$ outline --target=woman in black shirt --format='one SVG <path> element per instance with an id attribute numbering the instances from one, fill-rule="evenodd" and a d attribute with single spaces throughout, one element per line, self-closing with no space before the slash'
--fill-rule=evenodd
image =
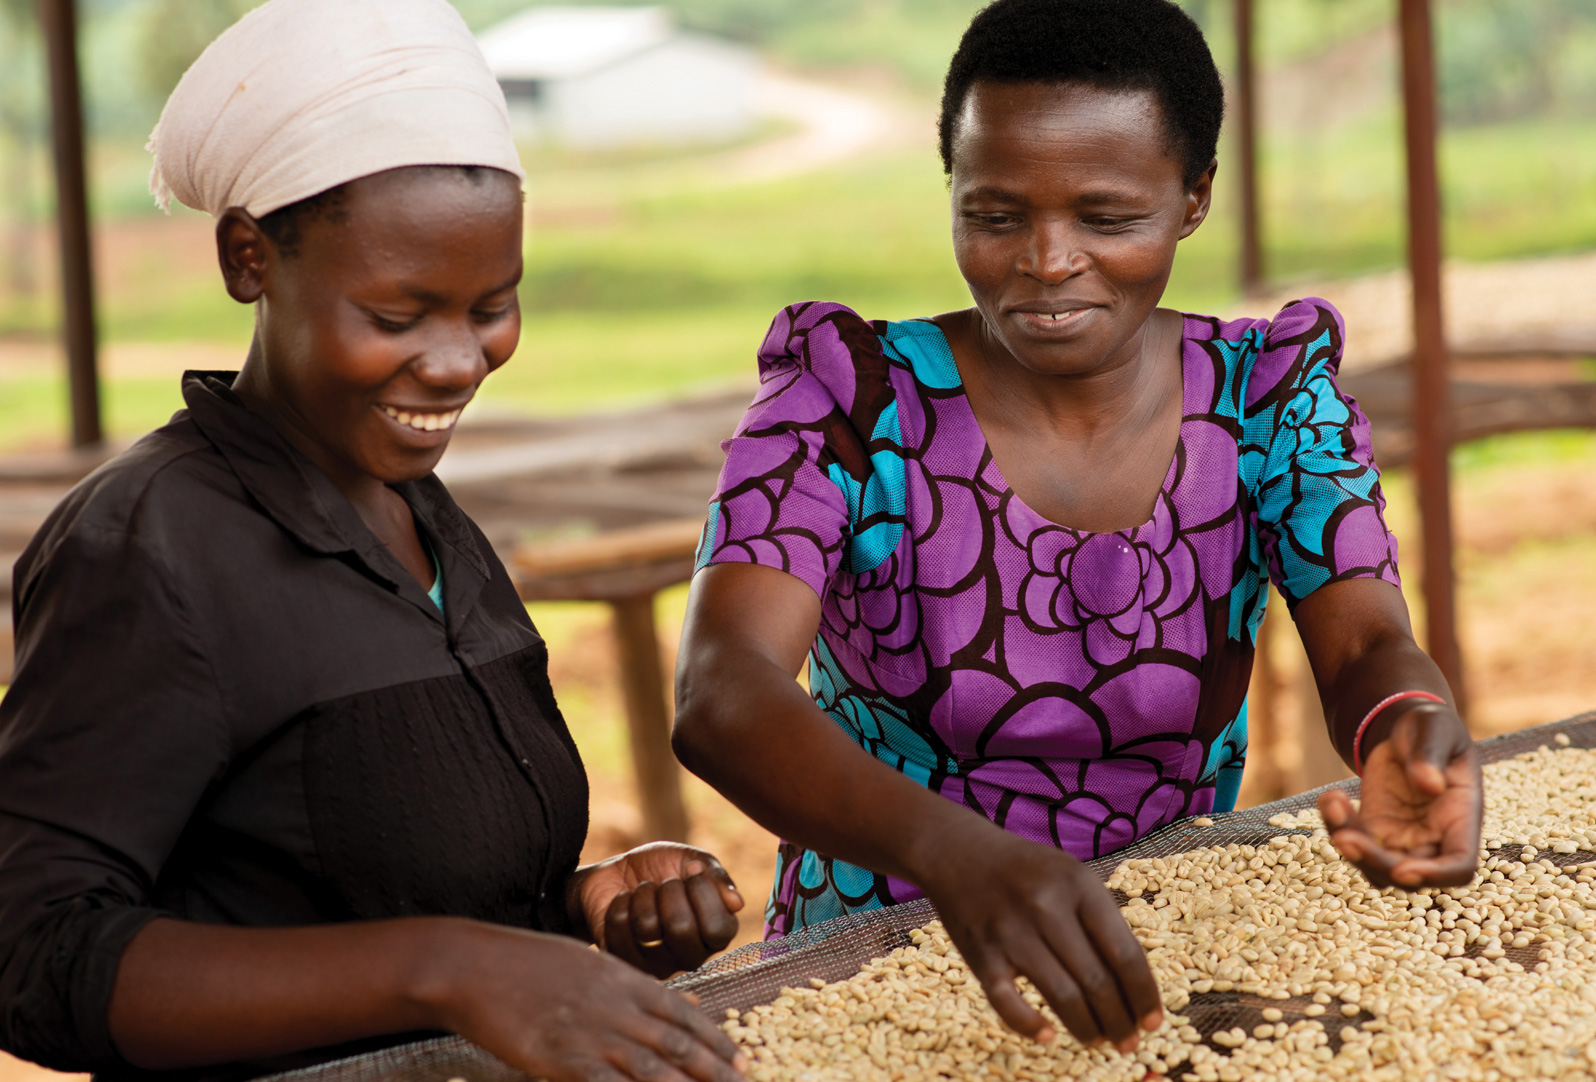
<path id="1" fill-rule="evenodd" d="M 198 1076 L 243 1075 L 326 1058 L 417 1030 L 459 1032 L 534 1077 L 735 1082 L 736 1050 L 702 1013 L 645 976 L 695 965 L 730 941 L 741 899 L 714 858 L 684 846 L 652 845 L 595 866 L 576 867 L 587 824 L 585 776 L 546 679 L 546 650 L 487 541 L 431 474 L 463 405 L 517 344 L 522 204 L 519 181 L 490 153 L 461 165 L 384 168 L 257 215 L 247 197 L 219 213 L 218 252 L 228 293 L 257 307 L 256 336 L 242 373 L 187 374 L 184 411 L 73 490 L 16 565 L 17 669 L 0 711 L 0 1046 L 49 1066 L 119 1077 L 184 1070 Z M 420 12 L 453 35 L 459 19 L 439 0 L 362 0 L 325 8 Z M 321 0 L 272 0 L 271 9 L 315 9 Z"/>

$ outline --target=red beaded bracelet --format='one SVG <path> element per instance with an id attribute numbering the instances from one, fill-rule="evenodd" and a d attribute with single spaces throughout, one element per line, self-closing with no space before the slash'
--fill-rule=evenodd
<path id="1" fill-rule="evenodd" d="M 1411 699 L 1421 699 L 1438 703 L 1446 702 L 1442 696 L 1426 691 L 1410 690 L 1393 694 L 1382 700 L 1369 710 L 1356 730 L 1352 743 L 1354 773 L 1361 777 L 1363 768 L 1361 749 L 1361 741 L 1367 729 L 1376 716 L 1388 707 L 1400 701 Z"/>

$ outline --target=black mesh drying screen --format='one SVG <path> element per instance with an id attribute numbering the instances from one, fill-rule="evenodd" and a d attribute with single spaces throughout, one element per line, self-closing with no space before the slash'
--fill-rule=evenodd
<path id="1" fill-rule="evenodd" d="M 698 970 L 669 982 L 672 987 L 698 994 L 703 1009 L 717 1019 L 730 1007 L 740 1010 L 771 1001 L 782 989 L 816 978 L 831 981 L 852 976 L 863 963 L 909 942 L 908 932 L 936 918 L 930 902 L 920 901 L 832 920 L 778 940 L 751 944 L 711 960 Z M 446 1082 L 454 1077 L 476 1082 L 509 1082 L 523 1077 L 460 1038 L 446 1037 L 392 1048 L 273 1077 L 271 1082 Z M 1121 862 L 1228 844 L 1260 844 L 1281 833 L 1308 833 L 1269 826 L 1272 816 L 1314 807 L 1321 789 L 1245 810 L 1214 816 L 1214 826 L 1197 828 L 1190 820 L 1177 822 L 1120 851 L 1088 864 L 1105 882 Z M 1308 999 L 1274 1001 L 1236 992 L 1196 994 L 1183 1012 L 1206 1037 L 1238 1025 L 1250 1031 L 1261 1019 L 1260 1010 L 1267 1005 L 1280 1009 L 1288 1022 L 1300 1018 Z M 1557 723 L 1496 737 L 1478 744 L 1484 763 L 1496 762 L 1550 743 L 1558 732 L 1568 735 L 1571 747 L 1596 747 L 1595 713 Z M 1534 947 L 1508 951 L 1520 963 L 1534 964 Z M 1596 854 L 1581 852 L 1560 857 L 1568 865 L 1596 859 Z M 1353 779 L 1335 784 L 1356 796 L 1359 782 Z"/>

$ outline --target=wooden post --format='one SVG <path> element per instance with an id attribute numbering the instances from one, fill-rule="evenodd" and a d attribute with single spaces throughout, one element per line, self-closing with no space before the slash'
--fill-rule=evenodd
<path id="1" fill-rule="evenodd" d="M 653 523 L 614 531 L 594 537 L 522 547 L 514 555 L 510 565 L 522 600 L 569 600 L 602 601 L 610 604 L 643 829 L 648 840 L 688 840 L 688 818 L 682 799 L 679 767 L 670 744 L 670 722 L 666 702 L 669 691 L 663 670 L 654 618 L 654 595 L 662 588 L 691 579 L 702 520 L 694 518 Z"/>
<path id="2" fill-rule="evenodd" d="M 1429 0 L 1399 0 L 1408 195 L 1409 260 L 1413 287 L 1413 422 L 1416 443 L 1414 461 L 1418 490 L 1423 552 L 1422 582 L 1426 613 L 1427 651 L 1443 672 L 1462 713 L 1466 708 L 1463 662 L 1457 636 L 1449 471 L 1451 412 L 1442 303 L 1442 228 L 1436 143 L 1437 125 L 1433 40 Z"/>
<path id="3" fill-rule="evenodd" d="M 76 0 L 38 0 L 38 10 L 48 59 L 63 293 L 63 337 L 67 357 L 71 407 L 72 446 L 89 448 L 102 442 L 97 366 L 91 242 L 89 226 L 82 109 L 77 51 Z"/>
<path id="4" fill-rule="evenodd" d="M 1266 272 L 1261 236 L 1257 174 L 1257 106 L 1254 58 L 1254 17 L 1253 0 L 1234 0 L 1236 59 L 1236 142 L 1240 198 L 1241 247 L 1240 252 L 1240 284 L 1245 295 L 1253 296 L 1263 292 Z"/>
<path id="5" fill-rule="evenodd" d="M 635 774 L 646 840 L 687 841 L 688 825 L 680 788 L 680 773 L 670 742 L 670 723 L 665 702 L 665 685 L 654 618 L 653 592 L 610 601 Z"/>

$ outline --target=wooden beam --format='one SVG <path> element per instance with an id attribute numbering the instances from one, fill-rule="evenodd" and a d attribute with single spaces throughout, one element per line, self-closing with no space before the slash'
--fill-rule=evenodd
<path id="1" fill-rule="evenodd" d="M 647 595 L 692 578 L 698 540 L 704 527 L 702 518 L 671 520 L 602 533 L 595 536 L 519 547 L 511 558 L 511 572 L 523 601 L 573 600 L 610 601 Z"/>
<path id="2" fill-rule="evenodd" d="M 98 384 L 91 242 L 89 226 L 83 120 L 77 46 L 76 0 L 39 0 L 37 5 L 48 59 L 63 294 L 63 337 L 67 358 L 71 408 L 72 443 L 74 447 L 93 447 L 103 441 Z"/>
<path id="3" fill-rule="evenodd" d="M 689 557 L 676 561 L 668 561 L 635 567 L 578 574 L 544 577 L 526 574 L 516 570 L 511 572 L 521 599 L 528 602 L 567 601 L 612 601 L 653 594 L 670 587 L 691 580 L 695 562 Z"/>
<path id="4" fill-rule="evenodd" d="M 1449 453 L 1453 442 L 1442 303 L 1442 226 L 1436 145 L 1438 126 L 1432 26 L 1429 0 L 1399 0 L 1399 14 L 1407 171 L 1409 261 L 1413 287 L 1414 354 L 1412 415 L 1415 439 L 1414 464 L 1418 485 L 1423 561 L 1422 583 L 1426 615 L 1426 648 L 1449 683 L 1461 711 L 1467 711 L 1463 661 L 1457 636 L 1449 468 Z"/>
<path id="5" fill-rule="evenodd" d="M 1235 43 L 1236 51 L 1235 110 L 1236 122 L 1235 131 L 1240 199 L 1240 284 L 1245 295 L 1254 296 L 1264 291 L 1266 272 L 1261 233 L 1257 173 L 1257 102 L 1255 76 L 1254 11 L 1253 0 L 1234 0 Z"/>
<path id="6" fill-rule="evenodd" d="M 645 840 L 687 841 L 689 824 L 681 792 L 680 769 L 670 744 L 669 688 L 665 678 L 654 620 L 654 593 L 692 577 L 696 544 L 704 526 L 701 518 L 662 521 L 590 537 L 519 547 L 511 561 L 512 574 L 522 599 L 606 601 L 612 609 L 614 638 Z"/>
<path id="7" fill-rule="evenodd" d="M 1451 382 L 1451 421 L 1454 440 L 1457 444 L 1504 433 L 1564 428 L 1596 428 L 1596 382 L 1525 384 L 1484 383 L 1464 379 Z M 1392 366 L 1378 371 L 1349 374 L 1340 385 L 1357 400 L 1372 424 L 1375 459 L 1384 469 L 1413 465 L 1417 443 L 1412 426 L 1412 378 L 1405 366 Z"/>
<path id="8" fill-rule="evenodd" d="M 515 552 L 513 559 L 518 572 L 534 578 L 552 578 L 608 572 L 692 559 L 704 527 L 702 516 L 662 521 L 585 537 L 523 546 Z"/>

